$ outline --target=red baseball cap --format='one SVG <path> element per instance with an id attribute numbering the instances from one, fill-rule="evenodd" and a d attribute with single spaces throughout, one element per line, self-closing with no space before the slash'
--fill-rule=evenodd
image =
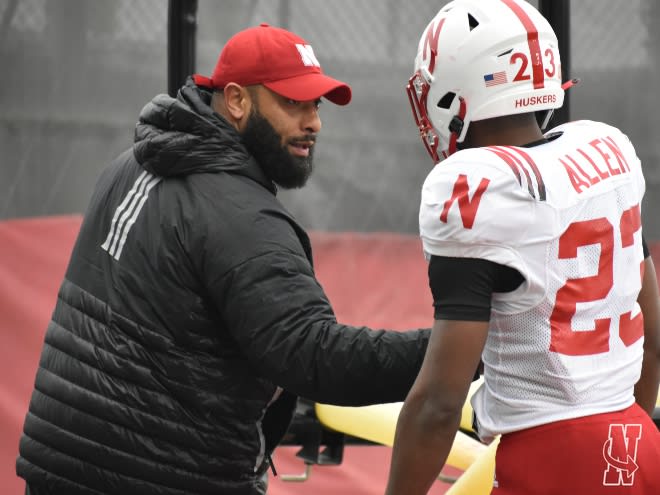
<path id="1" fill-rule="evenodd" d="M 221 53 L 211 78 L 194 73 L 193 80 L 199 86 L 214 89 L 222 89 L 231 82 L 244 86 L 261 84 L 280 95 L 298 101 L 311 101 L 323 97 L 338 105 L 345 105 L 350 102 L 352 94 L 349 85 L 324 74 L 311 46 L 303 39 L 289 31 L 263 23 L 259 26 L 248 28 L 236 34 L 228 40 Z"/>

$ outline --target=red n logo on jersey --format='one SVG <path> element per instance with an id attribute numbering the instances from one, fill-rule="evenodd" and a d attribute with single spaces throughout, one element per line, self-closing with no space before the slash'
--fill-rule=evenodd
<path id="1" fill-rule="evenodd" d="M 607 464 L 604 474 L 603 485 L 608 486 L 629 486 L 633 485 L 634 479 L 634 474 L 638 468 L 636 462 L 638 442 L 641 437 L 642 431 L 642 424 L 611 424 L 609 430 L 609 437 L 604 444 L 603 449 L 603 455 Z"/>
<path id="2" fill-rule="evenodd" d="M 480 203 L 482 195 L 486 190 L 490 181 L 489 179 L 483 178 L 480 182 L 471 200 L 469 197 L 469 187 L 466 175 L 460 174 L 454 185 L 451 198 L 446 201 L 442 212 L 439 219 L 446 224 L 449 211 L 454 201 L 457 201 L 463 225 L 466 229 L 471 229 L 474 223 L 478 207 Z"/>

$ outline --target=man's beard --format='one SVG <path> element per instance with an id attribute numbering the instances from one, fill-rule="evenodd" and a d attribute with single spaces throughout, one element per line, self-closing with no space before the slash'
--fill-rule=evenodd
<path id="1" fill-rule="evenodd" d="M 313 147 L 309 149 L 309 155 L 305 157 L 294 156 L 288 150 L 286 145 L 282 145 L 282 138 L 267 120 L 256 109 L 251 112 L 241 138 L 245 146 L 250 153 L 257 161 L 268 178 L 284 189 L 300 188 L 305 185 L 313 170 Z M 309 135 L 296 139 L 300 141 L 315 141 L 317 137 Z M 295 142 L 295 139 L 288 142 Z"/>

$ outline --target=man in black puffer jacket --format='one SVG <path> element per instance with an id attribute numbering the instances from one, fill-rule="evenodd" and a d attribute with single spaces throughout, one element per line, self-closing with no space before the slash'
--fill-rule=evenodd
<path id="1" fill-rule="evenodd" d="M 158 95 L 141 111 L 133 147 L 119 156 L 100 178 L 84 218 L 47 332 L 17 459 L 17 471 L 33 494 L 183 495 L 188 494 L 255 495 L 265 493 L 270 454 L 284 435 L 294 413 L 297 396 L 342 406 L 403 401 L 417 374 L 428 342 L 429 330 L 381 331 L 339 324 L 313 270 L 310 243 L 304 230 L 276 198 L 276 187 L 302 187 L 311 172 L 313 146 L 320 127 L 318 104 L 322 96 L 340 105 L 350 102 L 350 87 L 323 74 L 309 44 L 289 31 L 264 25 L 237 33 L 226 45 L 211 78 L 194 75 L 174 98 Z"/>

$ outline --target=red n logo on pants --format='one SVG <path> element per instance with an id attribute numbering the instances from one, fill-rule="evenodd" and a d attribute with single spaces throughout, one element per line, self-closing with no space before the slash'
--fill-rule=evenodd
<path id="1" fill-rule="evenodd" d="M 604 444 L 603 449 L 603 455 L 607 464 L 604 474 L 603 483 L 606 486 L 629 486 L 633 485 L 634 479 L 634 474 L 638 468 L 636 461 L 638 441 L 641 437 L 642 429 L 642 424 L 631 424 L 627 425 L 619 424 L 611 424 L 609 430 L 609 437 Z"/>

